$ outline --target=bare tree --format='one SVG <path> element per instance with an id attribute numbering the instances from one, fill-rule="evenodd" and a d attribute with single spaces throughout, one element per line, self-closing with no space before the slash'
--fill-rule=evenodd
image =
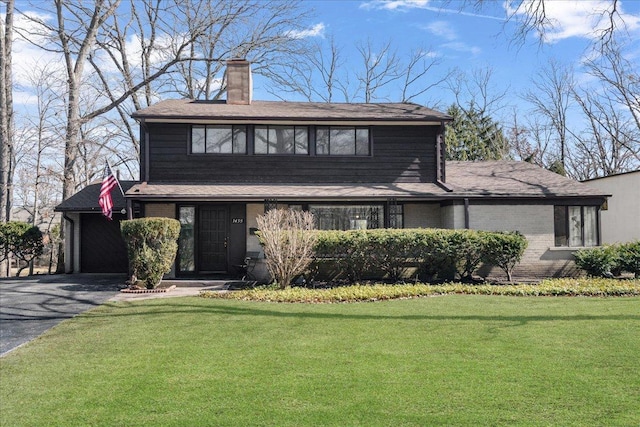
<path id="1" fill-rule="evenodd" d="M 339 80 L 339 71 L 345 64 L 343 57 L 342 50 L 338 45 L 333 36 L 328 36 L 327 41 L 328 45 L 325 49 L 324 40 L 311 43 L 306 55 L 303 55 L 303 59 L 293 60 L 279 64 L 273 68 L 270 77 L 274 84 L 267 88 L 268 92 L 281 99 L 286 99 L 287 96 L 296 95 L 302 95 L 306 101 L 311 102 L 319 100 L 323 102 L 332 102 L 336 94 L 345 88 L 346 82 Z"/>
<path id="2" fill-rule="evenodd" d="M 360 57 L 362 64 L 361 72 L 357 73 L 357 80 L 359 83 L 359 88 L 358 92 L 362 94 L 365 103 L 370 103 L 374 97 L 386 98 L 380 95 L 379 91 L 402 77 L 397 50 L 393 49 L 390 41 L 385 42 L 377 48 L 373 46 L 371 40 L 368 38 L 366 42 L 360 42 L 355 45 Z"/>
<path id="3" fill-rule="evenodd" d="M 459 69 L 452 73 L 451 79 L 446 80 L 450 90 L 454 96 L 457 107 L 464 111 L 468 111 L 472 108 L 482 115 L 486 115 L 494 117 L 498 116 L 505 106 L 505 98 L 510 88 L 496 85 L 493 75 L 493 70 L 489 67 L 475 68 L 466 72 Z"/>
<path id="4" fill-rule="evenodd" d="M 568 115 L 572 94 L 575 88 L 575 84 L 573 80 L 573 71 L 554 60 L 550 60 L 547 67 L 538 72 L 533 83 L 533 89 L 528 90 L 523 97 L 532 105 L 534 113 L 548 123 L 549 129 L 553 130 L 555 138 L 560 149 L 560 160 L 562 167 L 566 169 L 566 154 L 570 132 L 568 128 Z"/>
<path id="5" fill-rule="evenodd" d="M 128 113 L 151 103 L 164 87 L 174 89 L 183 86 L 176 77 L 176 66 L 182 63 L 193 64 L 191 73 L 180 78 L 195 90 L 191 94 L 208 97 L 218 97 L 224 88 L 212 85 L 218 67 L 222 66 L 220 59 L 231 56 L 252 54 L 263 59 L 286 47 L 293 38 L 286 35 L 285 29 L 300 28 L 294 12 L 297 1 L 256 2 L 245 0 L 212 2 L 201 0 L 188 0 L 170 4 L 157 0 L 147 0 L 129 3 L 130 13 L 123 12 L 119 0 L 95 0 L 90 4 L 82 2 L 55 0 L 55 23 L 35 14 L 27 16 L 40 30 L 34 34 L 21 30 L 21 36 L 44 50 L 60 55 L 64 62 L 67 85 L 63 94 L 67 102 L 62 197 L 67 198 L 76 190 L 79 183 L 86 183 L 97 168 L 88 160 L 95 160 L 98 152 L 109 152 L 113 134 L 96 138 L 96 121 L 99 117 L 105 124 L 114 119 L 112 112 L 124 124 L 125 135 L 133 145 L 133 149 L 126 152 L 137 152 L 137 139 L 129 124 Z M 129 50 L 130 40 L 139 43 L 139 64 L 133 64 L 134 53 Z M 84 71 L 89 67 L 93 68 L 95 81 Z M 201 77 L 207 75 L 203 86 L 197 86 Z M 213 51 L 213 37 L 220 37 Z M 95 103 L 86 103 L 90 97 Z M 195 69 L 204 70 L 197 75 Z M 130 159 L 122 159 L 126 164 Z"/>
<path id="6" fill-rule="evenodd" d="M 13 178 L 13 128 L 12 61 L 12 44 L 14 31 L 13 22 L 14 0 L 5 0 L 5 20 L 0 22 L 0 224 L 10 220 L 13 194 L 12 184 Z M 3 259 L 0 263 L 0 276 L 5 274 L 9 260 Z"/>
<path id="7" fill-rule="evenodd" d="M 282 288 L 288 288 L 295 277 L 304 272 L 307 266 L 311 263 L 316 237 L 310 231 L 314 229 L 314 218 L 312 213 L 305 211 L 298 211 L 287 209 L 273 209 L 257 218 L 258 228 L 260 229 L 259 238 L 263 246 L 268 269 L 276 283 Z"/>
<path id="8" fill-rule="evenodd" d="M 32 219 L 31 224 L 39 226 L 43 223 L 41 210 L 45 212 L 46 217 L 52 216 L 56 201 L 59 202 L 59 191 L 47 184 L 53 180 L 59 185 L 59 172 L 51 177 L 50 172 L 57 169 L 55 152 L 60 150 L 60 126 L 64 124 L 58 120 L 56 113 L 64 109 L 64 105 L 60 101 L 57 88 L 60 84 L 55 75 L 53 64 L 44 64 L 29 71 L 27 76 L 28 84 L 35 96 L 35 110 L 32 115 L 26 117 L 26 126 L 21 127 L 22 135 L 17 139 L 16 152 L 16 171 L 18 178 L 15 183 L 15 193 L 20 206 L 27 211 Z"/>
<path id="9" fill-rule="evenodd" d="M 561 166 L 560 155 L 560 150 L 553 131 L 546 123 L 542 123 L 537 115 L 533 115 L 532 118 L 528 119 L 523 122 L 519 121 L 518 111 L 513 109 L 511 117 L 511 121 L 508 127 L 507 134 L 510 145 L 512 157 L 518 160 L 529 162 L 537 165 L 541 167 L 561 173 L 564 173 Z"/>
<path id="10" fill-rule="evenodd" d="M 637 142 L 629 139 L 634 130 L 628 128 L 629 123 L 621 112 L 614 100 L 607 98 L 600 99 L 589 92 L 577 92 L 573 95 L 580 106 L 589 125 L 580 135 L 577 139 L 571 160 L 574 177 L 581 180 L 609 175 L 635 169 L 640 163 L 640 153 L 626 148 Z"/>
<path id="11" fill-rule="evenodd" d="M 638 70 L 639 64 L 630 60 L 633 56 L 624 56 L 622 44 L 611 42 L 602 53 L 586 61 L 585 65 L 588 73 L 600 82 L 605 91 L 603 96 L 607 97 L 610 102 L 615 103 L 615 107 L 620 110 L 620 114 L 627 118 L 623 137 L 618 140 L 624 147 L 634 153 L 637 159 L 640 160 L 640 122 L 640 74 Z"/>
<path id="12" fill-rule="evenodd" d="M 515 28 L 510 40 L 517 45 L 523 45 L 530 34 L 534 33 L 541 44 L 548 39 L 549 35 L 557 26 L 556 19 L 550 14 L 549 5 L 556 0 L 508 0 L 503 3 L 506 11 L 506 17 L 504 26 L 505 30 L 508 24 L 515 24 Z M 593 43 L 595 48 L 599 50 L 605 48 L 615 40 L 615 34 L 627 26 L 621 13 L 620 5 L 618 0 L 599 1 L 591 16 L 593 25 Z M 485 0 L 465 0 L 459 4 L 460 9 L 471 8 L 475 11 L 481 11 L 485 6 L 492 7 L 496 2 Z M 446 0 L 445 4 L 451 3 L 451 0 Z"/>

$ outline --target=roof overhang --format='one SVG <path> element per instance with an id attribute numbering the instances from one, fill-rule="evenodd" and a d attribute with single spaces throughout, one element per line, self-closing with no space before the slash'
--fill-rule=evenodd
<path id="1" fill-rule="evenodd" d="M 329 120 L 313 119 L 284 118 L 280 119 L 258 117 L 250 119 L 224 118 L 216 117 L 216 119 L 207 119 L 200 117 L 181 117 L 177 118 L 155 117 L 133 117 L 138 121 L 146 123 L 181 124 L 215 124 L 226 125 L 241 124 L 264 125 L 306 125 L 329 126 L 333 125 L 338 126 L 410 126 L 440 126 L 445 120 L 422 121 L 394 120 L 378 120 L 366 119 L 356 120 L 352 119 L 346 120 L 339 120 L 333 119 Z"/>

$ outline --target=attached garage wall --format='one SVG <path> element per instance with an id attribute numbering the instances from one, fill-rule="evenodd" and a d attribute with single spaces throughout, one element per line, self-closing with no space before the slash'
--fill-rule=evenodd
<path id="1" fill-rule="evenodd" d="M 91 214 L 80 214 L 80 228 L 81 226 L 80 239 L 80 271 L 84 273 L 128 273 L 128 263 L 125 245 L 120 232 L 120 221 L 125 220 L 127 216 L 120 214 L 113 213 L 113 220 L 110 221 L 100 214 L 93 213 Z"/>

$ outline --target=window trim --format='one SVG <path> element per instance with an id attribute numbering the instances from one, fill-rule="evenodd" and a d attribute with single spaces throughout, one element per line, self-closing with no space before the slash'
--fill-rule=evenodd
<path id="1" fill-rule="evenodd" d="M 594 205 L 554 205 L 554 248 L 579 248 L 601 246 L 600 218 L 600 209 Z M 595 244 L 592 246 L 585 246 L 585 208 L 595 208 Z M 580 207 L 580 246 L 571 246 L 571 231 L 569 209 Z M 556 209 L 562 209 L 564 213 L 563 229 L 564 237 L 564 241 L 561 245 L 557 242 L 558 236 L 558 231 L 556 227 Z"/>
<path id="2" fill-rule="evenodd" d="M 242 155 L 248 155 L 250 129 L 248 125 L 242 124 L 191 124 L 189 128 L 189 137 L 188 154 L 196 156 L 212 156 L 210 155 L 219 156 Z M 209 127 L 226 128 L 230 128 L 232 137 L 231 140 L 231 152 L 223 152 L 219 153 L 215 152 L 207 152 L 207 130 Z M 204 128 L 204 152 L 193 152 L 193 134 L 194 128 Z M 245 137 L 244 152 L 235 152 L 235 137 L 237 128 L 238 129 L 244 130 Z"/>
<path id="3" fill-rule="evenodd" d="M 358 157 L 363 158 L 372 156 L 372 149 L 371 126 L 328 125 L 324 125 L 320 126 L 315 126 L 314 134 L 315 148 L 315 154 L 319 157 Z M 353 130 L 353 153 L 347 154 L 331 154 L 331 129 L 346 129 Z M 367 154 L 358 154 L 358 140 L 357 136 L 358 130 L 367 130 Z M 326 130 L 327 134 L 327 153 L 320 153 L 318 150 L 318 130 Z"/>
<path id="4" fill-rule="evenodd" d="M 252 135 L 253 143 L 252 154 L 256 156 L 309 156 L 311 152 L 311 147 L 310 126 L 306 125 L 278 125 L 256 124 L 252 126 Z M 268 138 L 270 133 L 270 128 L 275 128 L 278 127 L 282 127 L 293 128 L 293 153 L 270 153 L 269 150 L 270 146 Z M 265 128 L 267 133 L 267 153 L 258 153 L 256 150 L 256 140 L 257 128 Z M 306 152 L 297 152 L 296 136 L 298 129 L 305 129 L 307 137 L 307 144 Z"/>
<path id="5" fill-rule="evenodd" d="M 356 207 L 372 209 L 373 208 L 377 209 L 382 216 L 377 218 L 377 227 L 373 228 L 369 228 L 367 224 L 367 229 L 380 229 L 387 228 L 388 214 L 388 208 L 384 202 L 357 203 L 335 202 L 316 202 L 305 205 L 305 210 L 311 213 L 313 208 L 331 209 L 336 208 L 356 208 Z M 353 230 L 359 228 L 351 228 L 351 227 L 344 230 Z M 319 228 L 317 229 L 324 230 L 323 228 Z M 317 217 L 315 221 L 319 221 Z M 335 229 L 327 229 L 331 231 Z M 316 222 L 316 228 L 318 225 Z"/>

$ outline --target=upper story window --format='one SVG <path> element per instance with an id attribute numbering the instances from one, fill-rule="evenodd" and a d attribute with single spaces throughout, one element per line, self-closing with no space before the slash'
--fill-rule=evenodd
<path id="1" fill-rule="evenodd" d="M 554 206 L 554 224 L 555 246 L 582 247 L 598 246 L 598 237 L 597 206 Z"/>
<path id="2" fill-rule="evenodd" d="M 316 127 L 316 151 L 317 155 L 324 155 L 367 156 L 371 154 L 369 134 L 369 129 L 364 127 L 328 126 Z"/>
<path id="3" fill-rule="evenodd" d="M 196 154 L 200 153 L 227 154 L 246 154 L 247 150 L 247 127 L 243 125 L 193 125 L 191 135 L 191 153 Z"/>
<path id="4" fill-rule="evenodd" d="M 255 154 L 290 154 L 307 155 L 309 151 L 308 127 L 304 126 L 255 126 L 254 151 Z"/>

